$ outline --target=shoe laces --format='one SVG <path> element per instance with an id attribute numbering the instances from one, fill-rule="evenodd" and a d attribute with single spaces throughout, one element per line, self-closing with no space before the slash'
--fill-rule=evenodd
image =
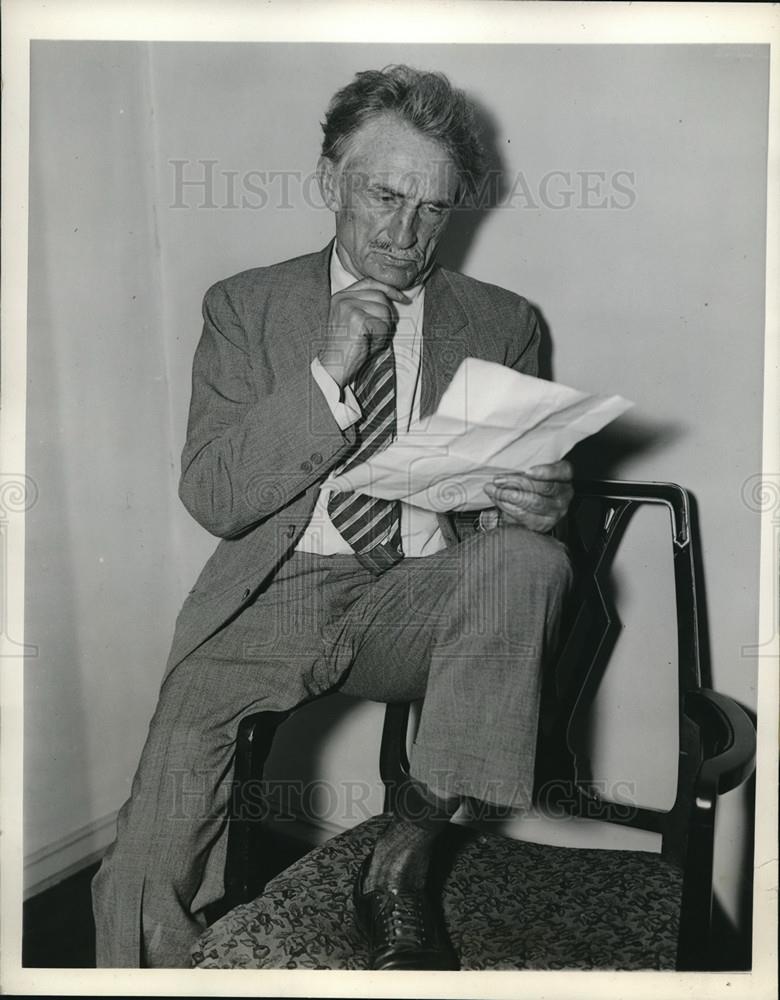
<path id="1" fill-rule="evenodd" d="M 379 913 L 385 938 L 399 941 L 405 940 L 416 944 L 426 944 L 427 939 L 421 894 L 417 893 L 407 893 L 396 889 L 386 890 Z"/>

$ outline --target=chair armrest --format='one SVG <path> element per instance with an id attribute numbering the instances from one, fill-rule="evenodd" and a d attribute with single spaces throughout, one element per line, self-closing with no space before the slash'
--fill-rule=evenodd
<path id="1" fill-rule="evenodd" d="M 701 726 L 704 746 L 712 747 L 714 752 L 705 754 L 696 779 L 695 792 L 697 803 L 711 802 L 719 795 L 738 787 L 752 774 L 755 766 L 756 740 L 755 727 L 746 712 L 731 698 L 708 689 L 687 692 L 685 699 L 685 712 Z"/>
<path id="2" fill-rule="evenodd" d="M 679 971 L 709 970 L 718 967 L 712 949 L 713 868 L 715 816 L 718 796 L 736 787 L 748 778 L 754 769 L 756 741 L 753 723 L 743 709 L 730 698 L 708 689 L 697 689 L 685 693 L 684 713 L 698 725 L 703 749 L 703 757 L 694 781 L 687 850 L 684 868 L 677 967 Z"/>

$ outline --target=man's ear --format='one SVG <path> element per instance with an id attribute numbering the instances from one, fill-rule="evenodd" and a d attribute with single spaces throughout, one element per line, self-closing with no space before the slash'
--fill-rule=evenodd
<path id="1" fill-rule="evenodd" d="M 340 210 L 341 204 L 338 171 L 333 161 L 328 156 L 321 156 L 318 161 L 316 175 L 321 195 L 326 206 L 332 211 L 336 212 Z"/>

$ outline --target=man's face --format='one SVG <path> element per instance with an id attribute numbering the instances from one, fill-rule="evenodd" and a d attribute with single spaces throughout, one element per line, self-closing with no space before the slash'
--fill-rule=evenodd
<path id="1" fill-rule="evenodd" d="M 391 115 L 383 115 L 366 122 L 354 136 L 338 165 L 323 157 L 320 162 L 320 181 L 325 203 L 336 213 L 336 233 L 342 262 L 357 278 L 370 277 L 400 289 L 412 287 L 427 273 L 457 197 L 458 177 L 454 162 L 441 145 Z"/>

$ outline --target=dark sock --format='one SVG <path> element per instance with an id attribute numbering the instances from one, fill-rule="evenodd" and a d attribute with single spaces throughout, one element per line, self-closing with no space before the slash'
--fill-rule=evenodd
<path id="1" fill-rule="evenodd" d="M 458 796 L 442 800 L 423 784 L 411 779 L 399 790 L 397 811 L 392 817 L 388 826 L 376 843 L 364 885 L 366 891 L 378 888 L 421 888 L 425 883 L 435 842 L 446 827 L 460 804 Z"/>

